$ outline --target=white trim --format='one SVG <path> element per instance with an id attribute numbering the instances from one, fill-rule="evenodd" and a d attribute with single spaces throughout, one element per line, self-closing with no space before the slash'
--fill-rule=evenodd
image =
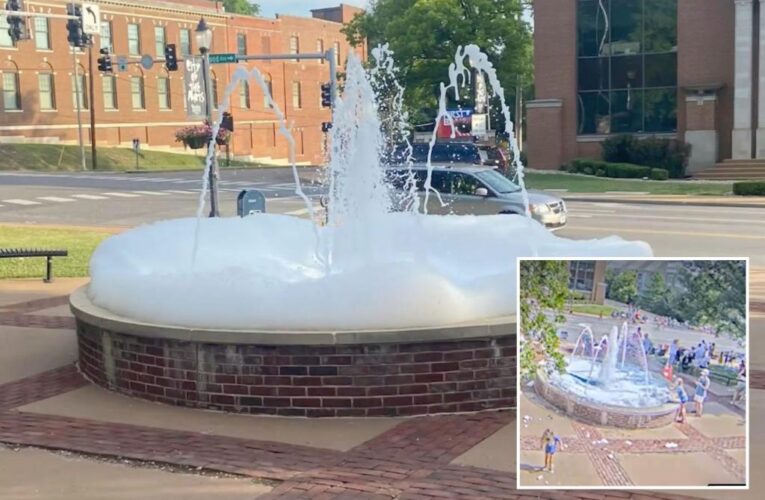
<path id="1" fill-rule="evenodd" d="M 526 109 L 547 108 L 562 108 L 562 99 L 537 99 L 539 100 L 526 101 Z"/>
<path id="2" fill-rule="evenodd" d="M 601 142 L 611 137 L 623 134 L 617 133 L 612 134 L 603 134 L 581 135 L 577 135 L 576 140 L 579 143 L 586 143 Z M 639 139 L 654 137 L 672 139 L 677 138 L 677 132 L 665 133 L 630 133 L 624 132 L 628 134 Z"/>
<path id="3" fill-rule="evenodd" d="M 717 101 L 717 95 L 705 95 L 701 96 L 695 95 L 687 95 L 685 99 L 686 102 L 713 102 Z"/>

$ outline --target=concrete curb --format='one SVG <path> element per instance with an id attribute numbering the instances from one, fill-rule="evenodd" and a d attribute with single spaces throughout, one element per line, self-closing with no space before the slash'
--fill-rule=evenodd
<path id="1" fill-rule="evenodd" d="M 143 174 L 180 173 L 186 173 L 191 172 L 202 173 L 203 169 L 201 166 L 197 168 L 162 170 L 136 170 L 114 171 L 103 171 L 99 170 L 98 172 L 111 173 L 115 173 L 134 174 L 138 175 Z M 239 171 L 273 170 L 286 169 L 291 169 L 291 166 L 277 166 L 261 165 L 263 166 L 241 167 L 231 167 L 219 166 L 220 170 L 224 172 Z M 297 165 L 298 170 L 306 169 L 310 170 L 322 168 L 320 166 L 312 165 Z"/>
<path id="2" fill-rule="evenodd" d="M 690 206 L 713 207 L 752 208 L 765 208 L 765 198 L 754 203 L 746 203 L 738 201 L 733 201 L 729 202 L 725 201 L 711 200 L 708 201 L 695 199 L 659 199 L 653 198 L 649 199 L 633 198 L 625 198 L 593 196 L 563 196 L 564 201 L 596 202 L 601 203 L 641 204 L 650 205 L 675 205 Z"/>

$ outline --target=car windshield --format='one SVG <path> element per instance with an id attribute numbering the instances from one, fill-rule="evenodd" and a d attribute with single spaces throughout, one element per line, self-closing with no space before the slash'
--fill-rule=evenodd
<path id="1" fill-rule="evenodd" d="M 520 190 L 519 186 L 495 170 L 484 170 L 476 172 L 475 176 L 498 193 L 512 193 Z"/>

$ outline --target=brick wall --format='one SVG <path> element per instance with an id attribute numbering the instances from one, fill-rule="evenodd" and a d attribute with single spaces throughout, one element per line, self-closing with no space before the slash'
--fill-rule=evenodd
<path id="1" fill-rule="evenodd" d="M 516 405 L 516 357 L 515 336 L 442 342 L 332 346 L 278 346 L 195 343 L 164 339 L 151 339 L 105 331 L 78 320 L 79 361 L 81 370 L 97 384 L 131 396 L 183 406 L 208 408 L 234 412 L 315 417 L 358 416 L 397 416 L 459 412 L 512 407 Z"/>

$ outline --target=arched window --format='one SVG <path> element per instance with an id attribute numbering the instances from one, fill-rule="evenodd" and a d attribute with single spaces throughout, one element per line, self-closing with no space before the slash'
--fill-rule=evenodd
<path id="1" fill-rule="evenodd" d="M 272 78 L 270 74 L 264 74 L 264 81 L 268 90 L 268 94 L 270 95 L 272 99 L 274 98 L 273 93 Z M 268 99 L 268 97 L 264 92 L 264 99 L 263 104 L 265 108 L 270 108 L 272 107 Z"/>
<path id="2" fill-rule="evenodd" d="M 48 111 L 56 109 L 54 74 L 52 66 L 48 63 L 42 63 L 41 69 L 38 73 L 39 101 L 40 110 Z"/>
<path id="3" fill-rule="evenodd" d="M 141 110 L 145 109 L 145 98 L 144 77 L 143 72 L 139 69 L 137 69 L 136 73 L 130 77 L 131 93 L 131 98 L 132 108 L 135 110 Z"/>
<path id="4" fill-rule="evenodd" d="M 217 75 L 213 70 L 211 73 L 211 89 L 213 109 L 217 109 L 219 105 L 218 84 L 218 80 Z"/>
<path id="5" fill-rule="evenodd" d="M 89 109 L 87 79 L 85 68 L 79 64 L 76 67 L 77 73 L 71 75 L 72 99 L 74 109 L 76 110 L 79 104 L 80 109 Z"/>
<path id="6" fill-rule="evenodd" d="M 0 67 L 0 71 L 2 75 L 3 109 L 7 111 L 12 111 L 21 110 L 22 103 L 21 102 L 19 74 L 18 67 L 11 61 L 4 61 Z"/>
<path id="7" fill-rule="evenodd" d="M 160 72 L 157 78 L 157 86 L 158 104 L 160 110 L 169 110 L 172 108 L 171 93 L 171 87 L 169 73 L 165 70 Z"/>

